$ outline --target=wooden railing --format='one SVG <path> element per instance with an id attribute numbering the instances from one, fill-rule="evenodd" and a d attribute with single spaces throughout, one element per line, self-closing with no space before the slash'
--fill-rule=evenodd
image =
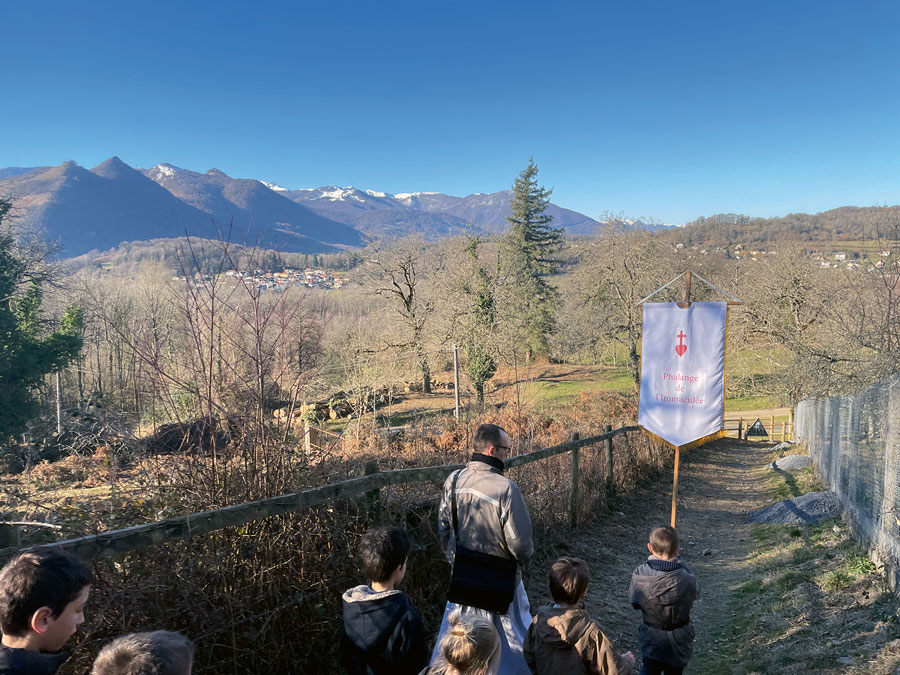
<path id="1" fill-rule="evenodd" d="M 768 435 L 768 440 L 773 441 L 780 441 L 793 440 L 794 436 L 794 429 L 793 414 L 786 420 L 776 421 L 774 415 L 764 418 L 760 418 Z M 724 425 L 725 435 L 742 439 L 746 439 L 747 432 L 754 422 L 756 418 L 746 418 L 741 417 L 726 419 Z"/>
<path id="2" fill-rule="evenodd" d="M 373 503 L 377 503 L 380 489 L 389 486 L 442 480 L 454 470 L 464 465 L 458 464 L 404 469 L 381 472 L 371 462 L 366 469 L 366 475 L 296 492 L 155 522 L 22 549 L 13 547 L 0 549 L 0 558 L 6 558 L 20 550 L 35 550 L 49 548 L 62 549 L 85 560 L 106 557 L 214 531 L 242 525 L 272 516 L 282 515 L 322 504 L 335 499 L 366 494 Z M 581 439 L 575 433 L 569 442 L 511 458 L 505 462 L 507 468 L 519 467 L 567 452 L 571 453 L 571 484 L 569 516 L 570 524 L 575 524 L 579 477 L 579 449 L 605 441 L 607 490 L 613 492 L 613 462 L 612 439 L 618 435 L 626 435 L 640 429 L 636 426 L 625 426 L 614 430 L 608 426 L 605 433 Z"/>

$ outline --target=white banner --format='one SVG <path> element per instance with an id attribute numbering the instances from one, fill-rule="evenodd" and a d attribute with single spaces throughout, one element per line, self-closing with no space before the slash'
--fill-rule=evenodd
<path id="1" fill-rule="evenodd" d="M 726 302 L 698 302 L 682 309 L 675 303 L 649 303 L 643 305 L 642 364 L 638 424 L 675 446 L 682 446 L 722 430 L 724 403 Z"/>

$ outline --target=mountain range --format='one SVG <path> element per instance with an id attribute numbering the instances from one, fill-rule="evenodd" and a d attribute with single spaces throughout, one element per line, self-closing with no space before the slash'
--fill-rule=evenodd
<path id="1" fill-rule="evenodd" d="M 365 245 L 366 240 L 419 233 L 432 240 L 460 232 L 498 233 L 506 229 L 512 191 L 458 197 L 439 193 L 410 193 L 392 194 L 349 187 L 326 186 L 313 189 L 290 189 L 256 179 L 235 179 L 214 168 L 202 174 L 165 163 L 146 169 L 132 168 L 116 156 L 89 170 L 71 161 L 52 167 L 0 167 L 0 196 L 13 199 L 14 212 L 26 225 L 38 228 L 60 244 L 61 254 L 67 257 L 115 247 L 122 242 L 194 235 L 227 237 L 232 241 L 309 254 Z M 582 214 L 550 204 L 546 212 L 554 217 L 553 224 L 573 234 L 592 234 L 600 223 Z"/>

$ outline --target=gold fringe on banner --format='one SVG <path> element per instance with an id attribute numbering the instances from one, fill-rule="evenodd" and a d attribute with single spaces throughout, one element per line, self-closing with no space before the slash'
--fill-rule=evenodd
<path id="1" fill-rule="evenodd" d="M 680 446 L 680 450 L 686 450 L 698 447 L 708 442 L 724 437 L 726 433 L 724 429 L 708 435 L 684 445 Z M 678 447 L 642 426 L 640 428 L 649 436 L 666 445 L 673 449 L 678 449 Z"/>

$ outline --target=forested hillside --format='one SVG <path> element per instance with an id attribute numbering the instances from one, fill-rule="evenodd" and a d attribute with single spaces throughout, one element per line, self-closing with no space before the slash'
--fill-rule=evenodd
<path id="1" fill-rule="evenodd" d="M 758 218 L 741 214 L 719 214 L 699 218 L 669 232 L 675 240 L 686 244 L 710 247 L 742 244 L 761 244 L 782 241 L 817 242 L 828 242 L 837 240 L 884 239 L 900 239 L 900 206 L 880 207 L 857 207 L 847 206 L 815 214 L 798 213 L 776 218 Z"/>

